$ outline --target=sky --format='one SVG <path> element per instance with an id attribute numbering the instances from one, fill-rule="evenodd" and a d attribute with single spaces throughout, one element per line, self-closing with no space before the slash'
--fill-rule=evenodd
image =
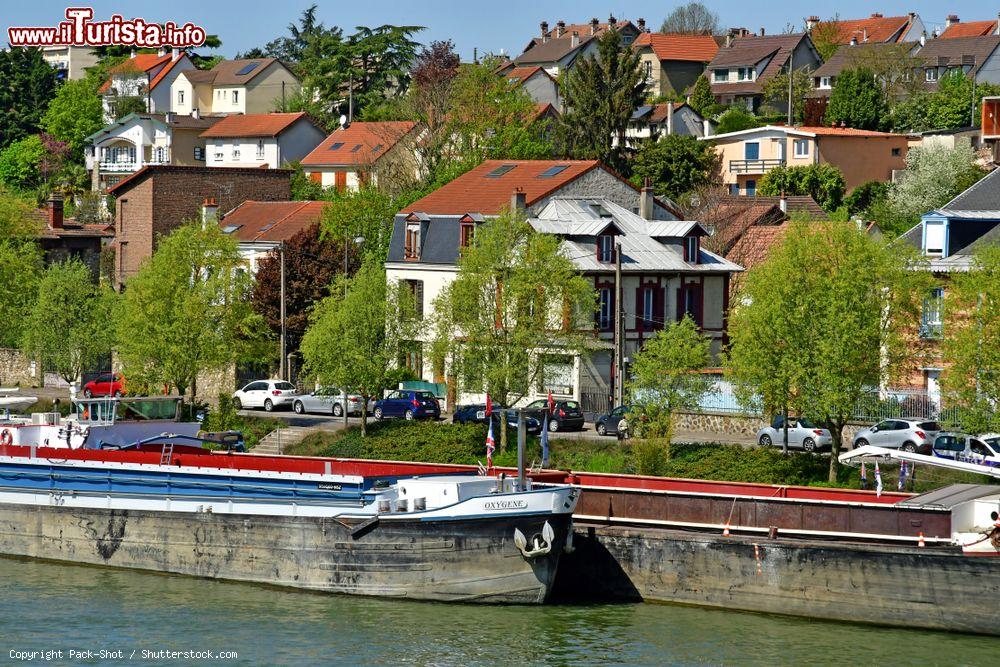
<path id="1" fill-rule="evenodd" d="M 342 1 L 314 0 L 319 6 L 318 17 L 324 24 L 341 26 L 349 34 L 358 25 L 375 26 L 385 24 L 426 26 L 416 37 L 422 43 L 451 38 L 463 60 L 471 60 L 474 51 L 519 54 L 531 38 L 539 32 L 539 23 L 545 19 L 553 28 L 557 20 L 586 24 L 592 16 L 605 21 L 610 13 L 620 19 L 645 18 L 649 27 L 655 30 L 672 8 L 683 2 L 658 0 L 508 0 L 485 2 L 478 0 L 384 0 Z M 313 0 L 92 0 L 77 0 L 69 6 L 92 6 L 97 19 L 105 19 L 114 13 L 158 23 L 170 20 L 180 24 L 190 21 L 223 39 L 222 55 L 229 57 L 287 33 L 287 28 Z M 705 3 L 718 14 L 724 27 L 741 26 L 757 32 L 763 26 L 767 33 L 780 32 L 790 23 L 799 28 L 810 13 L 829 19 L 835 11 L 842 18 L 862 18 L 877 10 L 886 16 L 903 15 L 914 10 L 929 28 L 944 25 L 945 15 L 953 12 L 966 21 L 996 19 L 996 7 L 979 0 L 919 0 L 874 3 L 855 0 L 839 0 L 835 6 L 816 0 L 801 2 L 725 2 L 709 0 Z M 7 26 L 50 26 L 63 19 L 66 3 L 49 0 L 0 0 L 0 43 L 6 45 Z"/>

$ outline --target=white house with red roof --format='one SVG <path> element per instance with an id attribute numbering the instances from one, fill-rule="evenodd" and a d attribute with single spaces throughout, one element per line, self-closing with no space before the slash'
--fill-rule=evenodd
<path id="1" fill-rule="evenodd" d="M 292 113 L 281 113 L 234 115 L 224 117 L 200 135 L 205 141 L 206 167 L 240 167 L 277 168 L 302 159 L 324 140 L 325 132 L 304 112 Z"/>
<path id="2" fill-rule="evenodd" d="M 563 110 L 557 82 L 545 69 L 538 65 L 530 65 L 509 69 L 502 74 L 511 84 L 523 88 L 533 101 L 540 105 L 551 105 L 558 113 Z"/>
<path id="3" fill-rule="evenodd" d="M 110 123 L 118 118 L 117 104 L 121 98 L 139 97 L 145 99 L 147 113 L 163 113 L 171 111 L 171 100 L 170 89 L 173 82 L 182 72 L 197 69 L 187 53 L 178 49 L 169 50 L 161 49 L 156 53 L 145 53 L 133 54 L 131 58 L 110 69 L 110 78 L 100 87 L 104 110 L 105 122 Z"/>
<path id="4" fill-rule="evenodd" d="M 301 160 L 302 169 L 309 179 L 325 188 L 333 187 L 340 191 L 356 191 L 365 183 L 376 185 L 378 181 L 397 178 L 405 182 L 418 179 L 420 175 L 420 161 L 415 149 L 420 133 L 419 126 L 413 121 L 392 121 L 364 122 L 359 121 L 341 125 Z"/>

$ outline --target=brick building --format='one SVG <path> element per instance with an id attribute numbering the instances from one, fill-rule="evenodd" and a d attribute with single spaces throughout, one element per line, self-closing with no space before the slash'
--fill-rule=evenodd
<path id="1" fill-rule="evenodd" d="M 114 228 L 115 234 L 115 286 L 120 289 L 123 283 L 139 269 L 142 261 L 153 253 L 158 237 L 168 233 L 185 222 L 202 218 L 202 203 L 211 199 L 222 212 L 232 210 L 247 200 L 282 201 L 290 199 L 290 179 L 292 172 L 288 170 L 245 168 L 224 168 L 157 165 L 145 167 L 109 190 L 116 199 Z"/>

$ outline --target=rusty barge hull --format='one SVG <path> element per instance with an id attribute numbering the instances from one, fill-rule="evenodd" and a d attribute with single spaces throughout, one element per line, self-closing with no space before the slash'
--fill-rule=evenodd
<path id="1" fill-rule="evenodd" d="M 995 601 L 1000 597 L 1000 565 L 995 558 L 965 558 L 957 547 L 929 547 L 741 536 L 657 528 L 578 524 L 574 538 L 575 551 L 562 557 L 559 592 L 568 595 L 581 591 L 600 598 L 663 602 L 871 624 L 998 635 Z"/>
<path id="2" fill-rule="evenodd" d="M 326 592 L 441 601 L 538 604 L 548 599 L 571 521 L 568 515 L 479 520 L 379 522 L 367 527 L 329 518 L 101 509 L 0 503 L 0 554 L 275 585 Z M 549 555 L 526 560 L 512 541 L 515 527 L 528 536 L 540 532 L 546 519 L 555 530 L 557 542 Z"/>

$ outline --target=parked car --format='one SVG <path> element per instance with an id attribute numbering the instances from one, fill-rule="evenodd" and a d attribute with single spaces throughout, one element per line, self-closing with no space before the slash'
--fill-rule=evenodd
<path id="1" fill-rule="evenodd" d="M 620 429 L 623 433 L 628 431 L 627 415 L 634 413 L 636 408 L 633 406 L 622 405 L 615 408 L 609 413 L 599 416 L 595 421 L 595 429 L 599 435 L 618 435 Z"/>
<path id="2" fill-rule="evenodd" d="M 313 413 L 331 414 L 337 417 L 342 417 L 345 410 L 345 396 L 342 390 L 331 387 L 320 387 L 312 392 L 302 395 L 295 399 L 292 406 L 294 411 L 298 414 Z M 360 415 L 362 411 L 363 398 L 357 394 L 350 394 L 346 396 L 347 410 L 348 415 Z M 373 406 L 374 401 L 369 401 L 369 409 Z"/>
<path id="3" fill-rule="evenodd" d="M 788 422 L 788 448 L 800 448 L 808 452 L 831 448 L 834 441 L 829 430 L 820 426 L 805 418 L 789 417 Z M 784 440 L 784 418 L 781 414 L 774 417 L 770 426 L 765 427 L 757 432 L 758 443 L 763 446 L 783 446 Z"/>
<path id="4" fill-rule="evenodd" d="M 94 397 L 109 396 L 119 397 L 124 395 L 124 379 L 118 374 L 112 374 L 103 374 L 85 384 L 83 388 L 83 395 L 88 398 Z"/>
<path id="5" fill-rule="evenodd" d="M 262 408 L 266 411 L 270 412 L 277 408 L 291 407 L 299 394 L 294 385 L 286 381 L 276 380 L 262 380 L 249 383 L 234 393 L 232 397 L 235 409 L 250 408 Z"/>
<path id="6" fill-rule="evenodd" d="M 970 436 L 959 433 L 942 433 L 935 439 L 931 453 L 935 456 L 950 459 L 984 464 L 992 466 L 1000 466 L 1000 434 L 986 434 L 978 436 Z"/>
<path id="7" fill-rule="evenodd" d="M 853 442 L 853 447 L 857 448 L 869 445 L 912 452 L 922 451 L 929 452 L 937 436 L 941 433 L 942 429 L 936 421 L 926 420 L 898 419 L 887 419 L 860 431 L 856 435 Z"/>
<path id="8" fill-rule="evenodd" d="M 440 406 L 434 394 L 429 391 L 400 390 L 391 392 L 384 398 L 375 402 L 373 412 L 374 417 L 379 420 L 389 417 L 400 417 L 410 420 L 424 418 L 428 418 L 436 420 L 440 418 Z"/>
<path id="9" fill-rule="evenodd" d="M 582 430 L 584 426 L 584 415 L 580 403 L 573 400 L 556 400 L 554 404 L 554 412 L 549 416 L 548 429 L 551 432 L 574 430 Z M 549 409 L 548 399 L 539 399 L 528 404 L 525 409 L 537 411 L 537 417 L 541 422 L 544 417 L 543 412 Z"/>
<path id="10" fill-rule="evenodd" d="M 487 418 L 485 412 L 486 406 L 481 404 L 470 404 L 457 406 L 452 418 L 453 423 L 463 424 L 470 423 L 487 424 Z M 494 404 L 491 417 L 495 431 L 500 427 L 501 413 L 506 416 L 508 430 L 516 430 L 518 426 L 518 416 L 517 411 L 508 409 Z M 541 422 L 533 416 L 527 416 L 526 421 L 526 427 L 528 435 L 538 435 L 541 431 Z"/>

